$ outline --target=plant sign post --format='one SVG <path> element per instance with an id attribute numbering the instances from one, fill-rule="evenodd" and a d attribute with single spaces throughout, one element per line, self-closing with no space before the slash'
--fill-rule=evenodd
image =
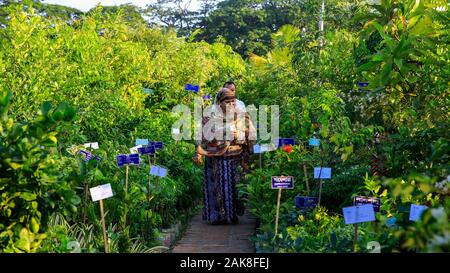
<path id="1" fill-rule="evenodd" d="M 277 204 L 276 212 L 275 231 L 275 236 L 277 235 L 278 229 L 279 214 L 280 206 L 281 193 L 282 189 L 293 189 L 294 185 L 294 180 L 293 176 L 272 176 L 271 179 L 271 188 L 274 189 L 278 189 Z"/>
<path id="2" fill-rule="evenodd" d="M 97 149 L 99 148 L 98 142 L 91 142 L 93 143 L 88 143 L 84 144 L 85 149 L 86 148 Z"/>
<path id="3" fill-rule="evenodd" d="M 379 198 L 363 196 L 355 196 L 354 199 L 353 205 L 356 206 L 358 206 L 368 204 L 372 204 L 374 208 L 375 213 L 380 212 L 381 202 L 381 201 Z"/>
<path id="4" fill-rule="evenodd" d="M 190 99 L 192 93 L 196 94 L 198 93 L 200 89 L 199 85 L 195 85 L 187 83 L 185 86 L 185 91 L 188 91 L 189 94 L 188 97 Z"/>
<path id="5" fill-rule="evenodd" d="M 306 185 L 307 193 L 308 197 L 310 194 L 310 190 L 309 183 L 308 179 L 307 172 L 306 164 L 304 162 L 303 164 L 303 168 L 305 181 Z"/>
<path id="6" fill-rule="evenodd" d="M 108 184 L 104 184 L 96 187 L 90 188 L 91 197 L 93 202 L 98 201 L 100 202 L 100 208 L 101 220 L 103 232 L 103 237 L 104 243 L 105 253 L 109 253 L 108 241 L 106 233 L 106 226 L 104 216 L 103 199 L 109 198 L 113 196 L 113 192 L 112 191 L 111 186 L 108 182 Z"/>
<path id="7" fill-rule="evenodd" d="M 138 151 L 140 155 L 146 155 L 148 156 L 149 166 L 153 165 L 152 164 L 150 155 L 155 153 L 155 148 L 152 144 L 151 146 L 149 146 L 138 148 Z M 148 181 L 148 192 L 147 196 L 149 202 L 150 201 L 151 183 L 151 177 L 149 174 Z"/>
<path id="8" fill-rule="evenodd" d="M 87 221 L 87 208 L 88 194 L 89 184 L 86 178 L 84 180 L 84 194 L 85 192 L 84 198 L 84 202 L 83 219 L 83 223 L 86 223 Z M 101 158 L 97 156 L 95 156 L 88 151 L 83 150 L 79 150 L 77 154 L 81 154 L 84 158 L 84 162 L 87 162 L 93 159 L 97 160 L 97 162 L 101 161 Z M 92 143 L 87 143 L 90 145 L 85 144 L 84 147 L 91 147 L 92 149 L 96 149 L 91 146 Z M 98 143 L 93 146 L 98 148 Z"/>
<path id="9" fill-rule="evenodd" d="M 320 179 L 319 192 L 318 206 L 320 206 L 322 190 L 323 179 L 331 179 L 331 168 L 323 167 L 315 167 L 314 170 L 314 178 L 316 179 Z"/>
<path id="10" fill-rule="evenodd" d="M 354 252 L 356 252 L 356 248 L 358 236 L 358 223 L 375 221 L 375 213 L 374 208 L 372 204 L 364 204 L 364 205 L 348 207 L 343 208 L 343 213 L 345 224 L 354 224 Z"/>
<path id="11" fill-rule="evenodd" d="M 117 161 L 117 165 L 119 168 L 125 165 L 126 166 L 125 181 L 125 195 L 127 195 L 128 187 L 128 167 L 130 164 L 133 165 L 139 165 L 140 163 L 140 159 L 139 154 L 132 154 L 128 155 L 122 154 L 116 157 Z"/>
<path id="12" fill-rule="evenodd" d="M 295 144 L 295 139 L 291 138 L 279 138 L 278 141 L 278 148 L 286 145 L 290 145 L 294 146 L 296 143 Z"/>
<path id="13" fill-rule="evenodd" d="M 152 165 L 150 169 L 150 174 L 154 176 L 156 176 L 155 189 L 156 193 L 158 189 L 158 183 L 159 177 L 166 177 L 167 173 L 167 169 L 160 167 L 161 166 Z"/>
<path id="14" fill-rule="evenodd" d="M 313 138 L 310 138 L 309 143 L 309 145 L 315 147 L 319 147 L 320 145 L 320 140 L 315 137 L 311 137 Z"/>
<path id="15" fill-rule="evenodd" d="M 310 189 L 307 172 L 307 168 L 305 163 L 303 163 L 303 168 L 305 180 L 307 192 L 308 197 L 310 194 Z M 317 137 L 316 139 L 315 132 L 314 135 L 309 141 L 309 146 L 315 147 L 319 147 L 320 145 L 320 141 Z"/>
<path id="16" fill-rule="evenodd" d="M 176 153 L 179 140 L 178 141 L 179 137 L 178 137 L 181 133 L 179 128 L 172 128 L 172 137 L 176 139 L 174 152 Z"/>
<path id="17" fill-rule="evenodd" d="M 261 145 L 257 144 L 253 146 L 253 151 L 255 154 L 259 154 L 259 167 L 261 170 L 262 166 L 262 156 Z"/>
<path id="18" fill-rule="evenodd" d="M 144 93 L 149 95 L 154 94 L 154 90 L 149 88 L 142 88 L 142 89 Z"/>
<path id="19" fill-rule="evenodd" d="M 262 155 L 264 152 L 268 152 L 273 150 L 271 144 L 257 144 L 253 146 L 253 153 L 258 154 L 259 154 L 259 167 L 261 170 L 262 166 Z"/>
<path id="20" fill-rule="evenodd" d="M 186 84 L 185 86 L 185 90 L 188 91 L 192 91 L 194 93 L 198 93 L 199 91 L 199 87 L 198 85 Z"/>
<path id="21" fill-rule="evenodd" d="M 295 204 L 296 207 L 302 209 L 311 209 L 317 206 L 318 204 L 318 199 L 317 197 L 301 196 L 296 196 L 294 200 Z"/>
<path id="22" fill-rule="evenodd" d="M 153 164 L 156 165 L 156 150 L 161 149 L 163 149 L 163 142 L 159 142 L 153 141 L 149 143 L 149 146 L 153 146 L 155 150 L 154 156 L 154 160 Z"/>
<path id="23" fill-rule="evenodd" d="M 409 220 L 412 221 L 417 221 L 419 220 L 421 215 L 428 207 L 424 205 L 421 205 L 411 204 L 410 209 L 410 213 Z"/>

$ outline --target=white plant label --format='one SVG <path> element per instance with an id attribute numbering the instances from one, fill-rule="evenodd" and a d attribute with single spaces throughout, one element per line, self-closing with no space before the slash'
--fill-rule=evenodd
<path id="1" fill-rule="evenodd" d="M 354 224 L 358 223 L 375 221 L 375 212 L 372 204 L 366 204 L 366 205 L 347 207 L 343 208 L 343 212 L 345 224 Z"/>
<path id="2" fill-rule="evenodd" d="M 138 152 L 138 148 L 142 148 L 142 145 L 137 145 L 137 146 L 130 148 L 130 153 L 133 154 L 137 154 Z"/>
<path id="3" fill-rule="evenodd" d="M 99 148 L 98 143 L 99 142 L 94 142 L 92 143 L 88 143 L 84 144 L 84 147 L 87 148 L 97 149 Z"/>
<path id="4" fill-rule="evenodd" d="M 113 196 L 112 188 L 110 183 L 106 184 L 100 185 L 96 187 L 90 188 L 91 198 L 92 196 L 92 201 L 98 201 L 104 199 L 109 198 Z"/>

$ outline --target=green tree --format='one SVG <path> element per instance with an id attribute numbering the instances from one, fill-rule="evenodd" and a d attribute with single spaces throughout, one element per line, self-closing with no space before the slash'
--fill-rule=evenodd
<path id="1" fill-rule="evenodd" d="M 318 0 L 308 1 L 282 0 L 226 0 L 218 3 L 216 7 L 208 16 L 200 18 L 201 20 L 196 26 L 203 31 L 195 37 L 200 40 L 202 39 L 208 42 L 213 42 L 219 37 L 223 37 L 228 44 L 232 46 L 234 50 L 244 56 L 248 56 L 252 53 L 261 56 L 265 55 L 271 48 L 271 34 L 275 32 L 284 25 L 289 24 L 293 25 L 300 29 L 309 33 L 317 33 L 319 21 L 321 14 L 321 7 L 322 1 Z M 360 24 L 350 21 L 360 10 L 364 2 L 353 0 L 342 1 L 328 0 L 326 4 L 324 19 L 326 22 L 326 27 L 332 29 L 356 29 Z"/>
<path id="2" fill-rule="evenodd" d="M 66 216 L 76 212 L 76 206 L 80 203 L 80 199 L 73 190 L 71 184 L 59 175 L 56 162 L 59 158 L 56 150 L 58 127 L 60 123 L 72 120 L 76 111 L 63 103 L 54 109 L 49 103 L 45 103 L 36 118 L 30 121 L 19 121 L 9 117 L 7 111 L 11 103 L 12 93 L 0 84 L 0 159 L 0 189 L 1 193 L 0 210 L 0 252 L 35 252 L 46 237 L 47 221 L 52 212 L 63 210 Z"/>

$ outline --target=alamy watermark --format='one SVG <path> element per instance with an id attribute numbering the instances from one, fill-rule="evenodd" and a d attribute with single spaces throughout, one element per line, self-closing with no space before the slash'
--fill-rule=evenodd
<path id="1" fill-rule="evenodd" d="M 195 98 L 193 114 L 188 105 L 177 105 L 172 109 L 172 113 L 179 118 L 172 126 L 172 135 L 175 140 L 190 140 L 201 141 L 205 139 L 209 141 L 215 140 L 219 141 L 234 140 L 232 139 L 244 140 L 246 136 L 249 140 L 264 142 L 270 142 L 275 144 L 279 136 L 279 105 L 273 105 L 269 106 L 261 105 L 257 108 L 253 105 L 245 107 L 238 105 L 234 102 L 232 103 L 234 107 L 227 107 L 223 108 L 218 105 L 211 105 L 203 107 L 202 98 Z M 249 119 L 244 118 L 248 114 Z M 247 137 L 245 133 L 247 130 Z"/>

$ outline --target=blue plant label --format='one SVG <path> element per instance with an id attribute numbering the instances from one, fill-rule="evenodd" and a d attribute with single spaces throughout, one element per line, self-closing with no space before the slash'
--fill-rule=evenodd
<path id="1" fill-rule="evenodd" d="M 295 206 L 298 208 L 313 208 L 317 206 L 318 204 L 318 198 L 316 197 L 300 196 L 296 196 L 294 200 L 295 202 Z"/>
<path id="2" fill-rule="evenodd" d="M 154 90 L 147 88 L 143 88 L 143 92 L 146 94 L 153 94 L 154 92 Z"/>
<path id="3" fill-rule="evenodd" d="M 121 167 L 127 164 L 127 155 L 122 154 L 117 156 L 116 155 L 117 165 L 119 167 Z"/>
<path id="4" fill-rule="evenodd" d="M 199 91 L 199 87 L 198 85 L 186 84 L 185 86 L 185 90 L 187 91 L 191 91 L 195 93 L 197 93 Z"/>
<path id="5" fill-rule="evenodd" d="M 370 84 L 367 82 L 358 82 L 358 86 L 361 87 L 366 87 Z"/>
<path id="6" fill-rule="evenodd" d="M 315 167 L 314 170 L 314 178 L 317 179 L 331 179 L 331 168 L 323 167 Z"/>
<path id="7" fill-rule="evenodd" d="M 309 143 L 310 146 L 320 146 L 320 140 L 316 138 L 310 138 Z"/>
<path id="8" fill-rule="evenodd" d="M 139 145 L 146 146 L 149 144 L 149 140 L 147 139 L 136 139 L 136 141 L 135 145 Z"/>
<path id="9" fill-rule="evenodd" d="M 343 208 L 343 213 L 345 224 L 355 224 L 364 222 L 368 222 L 375 221 L 375 212 L 372 204 L 366 204 L 366 205 L 347 207 Z"/>
<path id="10" fill-rule="evenodd" d="M 154 154 L 155 152 L 155 147 L 153 146 L 148 146 L 144 147 L 138 148 L 138 153 L 142 155 L 150 154 Z"/>
<path id="11" fill-rule="evenodd" d="M 167 169 L 160 167 L 161 166 L 152 165 L 150 169 L 150 174 L 155 176 L 164 177 L 167 175 Z"/>
<path id="12" fill-rule="evenodd" d="M 419 221 L 421 214 L 429 207 L 422 205 L 411 204 L 410 210 L 410 214 L 409 219 L 411 221 Z"/>
<path id="13" fill-rule="evenodd" d="M 281 147 L 287 145 L 295 145 L 295 140 L 292 138 L 280 138 L 278 142 L 278 147 Z"/>
<path id="14" fill-rule="evenodd" d="M 254 153 L 256 154 L 261 153 L 261 146 L 259 145 L 254 145 L 253 148 Z"/>
<path id="15" fill-rule="evenodd" d="M 395 217 L 391 217 L 387 219 L 386 224 L 388 227 L 393 227 L 395 224 L 397 220 Z"/>
<path id="16" fill-rule="evenodd" d="M 139 154 L 133 154 L 127 155 L 121 154 L 116 157 L 117 161 L 117 166 L 120 167 L 124 166 L 125 165 L 139 165 L 140 163 L 140 159 Z"/>
<path id="17" fill-rule="evenodd" d="M 93 158 L 93 156 L 90 152 L 83 150 L 79 150 L 78 153 L 82 155 L 84 157 L 84 161 L 88 161 Z"/>
<path id="18" fill-rule="evenodd" d="M 153 144 L 156 150 L 157 149 L 163 149 L 163 142 L 153 142 Z"/>
<path id="19" fill-rule="evenodd" d="M 140 163 L 140 159 L 139 154 L 135 153 L 137 154 L 130 154 L 128 157 L 128 161 L 129 163 L 127 164 L 135 165 L 139 165 Z"/>
<path id="20" fill-rule="evenodd" d="M 293 176 L 272 176 L 271 179 L 271 185 L 272 189 L 293 189 L 294 185 L 294 180 Z"/>
<path id="21" fill-rule="evenodd" d="M 355 198 L 354 196 L 354 201 L 353 205 L 356 206 L 367 204 L 372 204 L 375 212 L 380 212 L 381 201 L 379 198 L 362 196 L 356 196 Z"/>

